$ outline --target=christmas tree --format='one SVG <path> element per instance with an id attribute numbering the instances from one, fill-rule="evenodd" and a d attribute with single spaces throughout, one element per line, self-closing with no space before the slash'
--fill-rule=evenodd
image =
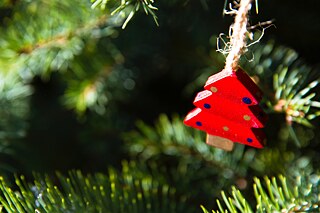
<path id="1" fill-rule="evenodd" d="M 240 90 L 228 90 L 231 86 L 221 77 L 218 85 L 213 85 L 210 76 L 214 76 L 225 67 L 226 58 L 222 53 L 228 55 L 230 46 L 228 32 L 234 16 L 239 10 L 239 1 L 193 1 L 181 0 L 161 1 L 145 0 L 120 1 L 108 0 L 76 1 L 40 0 L 36 1 L 22 0 L 16 1 L 2 0 L 0 4 L 0 173 L 0 212 L 212 212 L 277 212 L 318 212 L 320 203 L 319 144 L 319 71 L 317 65 L 319 15 L 316 6 L 311 7 L 304 2 L 280 1 L 250 1 L 251 10 L 246 31 L 247 45 L 239 60 L 239 64 L 261 90 L 263 94 L 239 94 Z M 233 150 L 229 152 L 209 146 L 205 142 L 206 133 L 183 125 L 183 118 L 193 106 L 193 97 L 199 119 L 220 121 L 207 124 L 214 129 L 220 128 L 222 142 L 226 135 L 233 125 L 245 132 L 264 127 L 267 142 L 261 150 L 235 142 Z M 253 145 L 245 135 L 244 143 Z M 263 140 L 253 144 L 259 148 Z"/>

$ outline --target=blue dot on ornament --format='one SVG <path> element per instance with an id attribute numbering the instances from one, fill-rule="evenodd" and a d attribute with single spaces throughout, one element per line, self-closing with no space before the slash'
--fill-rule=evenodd
<path id="1" fill-rule="evenodd" d="M 242 98 L 242 101 L 246 104 L 251 104 L 252 102 L 253 101 L 249 98 L 247 97 L 243 97 L 245 98 Z"/>
<path id="2" fill-rule="evenodd" d="M 199 121 L 197 121 L 196 124 L 198 126 L 202 126 L 202 123 Z"/>
<path id="3" fill-rule="evenodd" d="M 211 105 L 206 103 L 204 104 L 204 108 L 209 109 L 211 108 Z"/>
<path id="4" fill-rule="evenodd" d="M 252 142 L 254 141 L 250 138 L 247 138 L 247 142 L 251 143 Z"/>

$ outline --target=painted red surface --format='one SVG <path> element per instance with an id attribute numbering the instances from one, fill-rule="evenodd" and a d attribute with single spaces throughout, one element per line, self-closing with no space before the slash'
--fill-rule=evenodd
<path id="1" fill-rule="evenodd" d="M 263 111 L 258 105 L 250 105 L 246 104 L 241 101 L 240 103 L 236 103 L 222 96 L 217 95 L 217 94 L 207 90 L 205 90 L 198 93 L 194 101 L 195 106 L 215 115 L 222 116 L 226 119 L 240 124 L 245 126 L 259 128 L 263 127 L 265 125 L 267 118 L 266 114 Z"/>
<path id="2" fill-rule="evenodd" d="M 204 87 L 207 90 L 209 90 L 224 98 L 229 99 L 234 102 L 239 104 L 242 102 L 242 98 L 247 97 L 252 101 L 249 105 L 256 105 L 261 101 L 262 97 L 262 93 L 258 86 L 257 86 L 245 72 L 240 69 L 236 73 L 234 70 L 231 74 L 225 71 L 224 70 L 216 74 L 209 77 Z"/>
<path id="3" fill-rule="evenodd" d="M 192 127 L 206 132 L 209 134 L 226 138 L 235 142 L 240 143 L 258 148 L 262 148 L 265 140 L 265 135 L 262 129 L 266 123 L 267 117 L 258 104 L 262 98 L 262 92 L 258 87 L 245 72 L 239 69 L 237 72 L 234 71 L 230 73 L 223 71 L 209 77 L 205 85 L 205 90 L 198 93 L 194 101 L 194 104 L 197 108 L 191 111 L 186 117 L 184 121 L 185 124 Z"/>
<path id="4" fill-rule="evenodd" d="M 223 118 L 224 117 L 214 115 L 214 114 L 205 111 L 199 108 L 196 108 L 189 113 L 186 117 L 184 123 L 189 126 L 193 127 L 206 132 L 209 134 L 222 137 L 227 138 L 233 141 L 258 148 L 262 148 L 263 146 L 265 135 L 261 128 L 250 128 L 246 126 L 239 125 L 239 124 Z"/>

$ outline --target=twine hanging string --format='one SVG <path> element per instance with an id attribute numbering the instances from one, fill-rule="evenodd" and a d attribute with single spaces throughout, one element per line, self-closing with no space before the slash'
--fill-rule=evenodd
<path id="1" fill-rule="evenodd" d="M 236 12 L 234 23 L 231 27 L 230 44 L 230 51 L 226 59 L 226 62 L 224 70 L 225 72 L 230 73 L 237 70 L 238 66 L 239 60 L 244 51 L 246 47 L 246 38 L 248 19 L 248 13 L 251 8 L 251 0 L 240 0 L 240 6 L 238 11 L 232 9 L 232 13 Z M 212 146 L 220 148 L 229 151 L 233 150 L 234 143 L 230 140 L 225 138 L 207 134 L 206 143 Z"/>
<path id="2" fill-rule="evenodd" d="M 230 37 L 230 44 L 231 48 L 229 53 L 226 59 L 225 70 L 225 71 L 230 72 L 232 72 L 232 70 L 236 71 L 238 67 L 239 60 L 244 51 L 246 47 L 246 37 L 248 21 L 248 13 L 251 8 L 251 1 L 253 0 L 240 0 L 240 5 L 238 11 L 236 11 L 236 15 L 232 27 L 232 34 Z"/>

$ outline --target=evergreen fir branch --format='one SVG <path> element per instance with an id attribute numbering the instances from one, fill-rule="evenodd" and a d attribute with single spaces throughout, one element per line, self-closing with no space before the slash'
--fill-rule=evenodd
<path id="1" fill-rule="evenodd" d="M 124 29 L 138 11 L 142 9 L 143 9 L 146 15 L 151 14 L 157 26 L 159 25 L 157 15 L 156 17 L 155 11 L 159 9 L 152 4 L 154 4 L 154 0 L 121 0 L 121 2 L 118 6 L 111 14 L 111 15 L 120 14 L 125 17 L 125 20 L 122 26 L 122 29 Z M 110 4 L 111 2 L 114 3 L 114 1 L 106 0 L 92 0 L 93 3 L 91 7 L 94 8 L 99 7 L 103 10 L 106 8 L 108 3 Z"/>
<path id="2" fill-rule="evenodd" d="M 18 73 L 24 77 L 30 77 L 37 75 L 48 76 L 51 71 L 60 70 L 65 70 L 76 55 L 80 54 L 88 39 L 97 39 L 97 35 L 103 36 L 105 27 L 108 26 L 117 25 L 117 20 L 108 18 L 105 14 L 90 11 L 88 2 L 84 1 L 77 2 L 77 7 L 74 7 L 74 1 L 61 2 L 56 0 L 50 1 L 42 0 L 37 2 L 21 1 L 14 5 L 12 18 L 8 19 L 6 28 L 0 29 L 1 35 L 1 64 L 6 63 L 7 70 Z"/>
<path id="3" fill-rule="evenodd" d="M 239 190 L 233 187 L 231 192 L 232 196 L 228 198 L 224 191 L 221 192 L 222 197 L 225 207 L 222 206 L 221 202 L 217 199 L 217 204 L 220 210 L 213 210 L 214 213 L 233 212 L 241 212 L 245 213 L 256 212 L 318 212 L 320 209 L 320 191 L 319 182 L 320 178 L 319 175 L 313 175 L 312 178 L 305 179 L 298 177 L 294 185 L 289 184 L 285 176 L 280 175 L 278 178 L 273 177 L 271 179 L 267 177 L 264 178 L 264 186 L 259 178 L 254 178 L 254 182 L 253 189 L 257 204 L 256 203 L 255 210 L 248 202 Z M 202 210 L 206 213 L 209 212 L 206 208 L 202 206 Z"/>
<path id="4" fill-rule="evenodd" d="M 136 167 L 131 163 L 129 164 L 125 162 L 123 165 L 122 174 L 111 168 L 110 168 L 107 175 L 101 173 L 89 174 L 85 175 L 79 171 L 70 171 L 67 176 L 57 172 L 56 178 L 35 174 L 33 183 L 28 182 L 24 176 L 15 176 L 15 186 L 10 186 L 9 182 L 1 178 L 0 188 L 1 192 L 0 201 L 4 209 L 8 212 L 22 213 L 25 212 L 51 212 L 128 212 L 176 212 L 184 206 L 182 202 L 176 199 L 174 189 L 165 184 L 161 184 L 146 174 L 138 172 Z M 175 202 L 180 202 L 178 206 Z"/>
<path id="5" fill-rule="evenodd" d="M 107 48 L 109 51 L 105 51 L 98 56 L 92 58 L 91 63 L 87 63 L 86 59 L 92 57 L 86 53 L 76 57 L 70 66 L 73 72 L 69 72 L 66 76 L 65 80 L 67 87 L 61 101 L 67 108 L 75 110 L 79 116 L 84 116 L 86 111 L 91 110 L 101 115 L 106 113 L 106 109 L 110 106 L 109 104 L 116 100 L 125 100 L 131 94 L 127 93 L 134 88 L 135 81 L 132 71 L 124 68 L 121 64 L 121 59 L 118 61 L 122 56 L 117 50 L 116 48 L 111 45 Z"/>

